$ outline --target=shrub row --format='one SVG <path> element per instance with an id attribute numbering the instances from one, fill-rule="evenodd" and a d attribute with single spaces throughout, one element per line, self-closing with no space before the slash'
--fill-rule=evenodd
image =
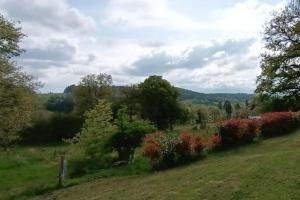
<path id="1" fill-rule="evenodd" d="M 288 133 L 300 125 L 300 112 L 296 113 L 288 112 L 272 112 L 270 113 L 266 113 L 262 115 L 260 119 L 233 119 L 224 121 L 220 124 L 219 129 L 219 134 L 221 141 L 223 147 L 230 147 L 252 142 L 255 137 L 261 136 L 266 137 L 270 137 L 283 134 Z"/>
<path id="2" fill-rule="evenodd" d="M 200 156 L 204 146 L 202 138 L 198 135 L 194 135 L 187 133 L 181 133 L 179 136 L 161 133 L 162 132 L 157 132 L 152 134 L 146 135 L 144 144 L 142 148 L 143 155 L 149 158 L 151 166 L 155 169 L 163 169 L 188 162 Z"/>

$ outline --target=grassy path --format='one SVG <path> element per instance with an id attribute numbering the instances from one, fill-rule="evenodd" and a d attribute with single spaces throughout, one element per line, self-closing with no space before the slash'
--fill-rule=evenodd
<path id="1" fill-rule="evenodd" d="M 125 177 L 115 177 L 103 179 L 81 184 L 70 188 L 55 191 L 55 192 L 38 197 L 35 199 L 46 199 L 50 200 L 59 199 L 69 200 L 74 199 L 106 199 L 130 199 L 134 200 L 151 199 L 168 199 L 172 200 L 183 199 L 267 199 L 273 200 L 276 199 L 300 199 L 300 131 L 284 136 L 261 141 L 254 144 L 222 152 L 211 154 L 204 159 L 190 165 L 161 172 L 150 174 Z"/>

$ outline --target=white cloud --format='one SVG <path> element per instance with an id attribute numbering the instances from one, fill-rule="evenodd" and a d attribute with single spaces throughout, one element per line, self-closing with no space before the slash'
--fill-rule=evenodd
<path id="1" fill-rule="evenodd" d="M 284 6 L 285 2 L 283 1 L 273 5 L 259 0 L 245 0 L 237 3 L 233 6 L 224 10 L 220 10 L 216 13 L 219 17 L 219 18 L 214 25 L 228 36 L 241 37 L 256 37 L 260 36 L 264 26 L 265 22 L 269 20 L 272 12 L 281 8 Z"/>
<path id="2" fill-rule="evenodd" d="M 171 0 L 110 0 L 105 12 L 95 16 L 90 16 L 84 13 L 80 6 L 83 3 L 88 7 L 87 2 L 79 2 L 76 7 L 72 1 L 62 0 L 0 0 L 0 12 L 9 18 L 21 21 L 22 30 L 27 36 L 21 45 L 28 51 L 18 61 L 31 73 L 39 76 L 41 81 L 45 83 L 44 91 L 61 91 L 66 85 L 78 82 L 81 76 L 91 73 L 105 72 L 113 75 L 115 84 L 121 85 L 138 82 L 151 74 L 159 73 L 176 85 L 205 92 L 224 91 L 253 91 L 256 77 L 259 73 L 259 55 L 262 49 L 262 45 L 259 39 L 263 24 L 269 17 L 272 10 L 282 7 L 284 3 L 280 2 L 271 4 L 260 0 L 243 0 L 228 7 L 206 11 L 212 15 L 208 18 L 195 9 L 195 13 L 185 12 L 178 7 L 176 11 L 171 5 Z M 199 0 L 187 0 L 179 3 L 188 4 Z M 96 5 L 103 6 L 103 2 L 99 1 Z"/>
<path id="3" fill-rule="evenodd" d="M 154 27 L 158 27 L 168 29 L 194 29 L 199 27 L 201 25 L 187 17 L 169 8 L 167 0 L 110 0 L 110 6 L 107 11 L 107 15 L 106 22 L 115 24 L 121 26 L 127 26 L 133 28 Z"/>

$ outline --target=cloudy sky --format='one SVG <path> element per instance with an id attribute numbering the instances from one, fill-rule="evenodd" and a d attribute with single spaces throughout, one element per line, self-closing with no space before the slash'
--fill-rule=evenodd
<path id="1" fill-rule="evenodd" d="M 18 60 L 19 65 L 23 66 L 26 71 L 38 77 L 44 84 L 41 92 L 61 92 L 67 85 L 79 83 L 81 76 L 92 73 L 106 73 L 111 74 L 115 85 L 127 85 L 141 81 L 150 75 L 161 75 L 176 86 L 202 92 L 254 92 L 256 77 L 259 73 L 259 55 L 262 51 L 262 43 L 261 39 L 264 23 L 270 19 L 270 13 L 283 7 L 286 2 L 282 0 L 225 0 L 219 1 L 201 0 L 61 0 L 0 0 L 0 13 L 10 19 L 19 21 L 23 31 L 27 36 L 22 42 L 22 47 L 27 50 Z"/>

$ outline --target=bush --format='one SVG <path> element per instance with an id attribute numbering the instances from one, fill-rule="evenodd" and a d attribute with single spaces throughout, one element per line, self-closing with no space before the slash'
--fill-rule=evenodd
<path id="1" fill-rule="evenodd" d="M 112 117 L 111 104 L 104 100 L 99 100 L 97 105 L 92 109 L 85 113 L 85 121 L 80 133 L 77 134 L 73 139 L 69 141 L 72 145 L 70 151 L 71 155 L 76 158 L 82 159 L 82 158 L 94 160 L 100 160 L 107 154 L 111 152 L 111 145 L 110 147 L 109 142 L 112 136 L 116 133 L 116 128 L 112 122 Z"/>
<path id="2" fill-rule="evenodd" d="M 295 128 L 296 126 L 296 120 L 291 112 L 269 112 L 271 113 L 267 113 L 263 114 L 260 120 L 260 125 L 261 135 L 267 137 L 269 137 L 284 134 L 289 132 Z"/>
<path id="3" fill-rule="evenodd" d="M 294 112 L 293 115 L 293 117 L 295 121 L 297 127 L 299 127 L 300 125 L 300 111 L 296 112 Z"/>
<path id="4" fill-rule="evenodd" d="M 215 133 L 214 135 L 209 138 L 209 141 L 210 149 L 213 150 L 219 149 L 222 145 L 222 139 L 218 133 Z"/>
<path id="5" fill-rule="evenodd" d="M 31 126 L 21 131 L 21 142 L 29 144 L 36 143 L 51 143 L 60 142 L 65 139 L 73 138 L 79 131 L 82 125 L 82 119 L 76 116 L 69 114 L 58 113 L 54 113 L 49 116 L 39 116 L 39 119 L 35 120 Z"/>
<path id="6" fill-rule="evenodd" d="M 155 131 L 154 127 L 151 123 L 147 121 L 141 120 L 130 121 L 129 117 L 127 114 L 127 108 L 123 108 L 118 111 L 116 122 L 117 130 L 117 131 L 112 137 L 111 144 L 112 148 L 118 152 L 118 160 L 121 161 L 131 161 L 133 158 L 135 149 L 141 144 L 142 140 L 142 139 L 145 135 Z"/>
<path id="7" fill-rule="evenodd" d="M 225 147 L 230 147 L 243 144 L 252 142 L 255 137 L 258 136 L 259 132 L 259 122 L 258 120 L 250 119 L 230 119 L 232 120 L 227 120 L 221 123 L 219 127 L 219 132 L 221 139 L 222 145 Z"/>
<path id="8" fill-rule="evenodd" d="M 155 169 L 163 169 L 172 167 L 176 165 L 183 164 L 192 160 L 200 155 L 204 147 L 203 142 L 201 137 L 196 135 L 192 135 L 188 133 L 181 133 L 179 136 L 167 134 L 164 134 L 160 132 L 157 132 L 146 136 L 144 146 L 142 147 L 143 155 L 149 158 L 151 166 Z"/>

